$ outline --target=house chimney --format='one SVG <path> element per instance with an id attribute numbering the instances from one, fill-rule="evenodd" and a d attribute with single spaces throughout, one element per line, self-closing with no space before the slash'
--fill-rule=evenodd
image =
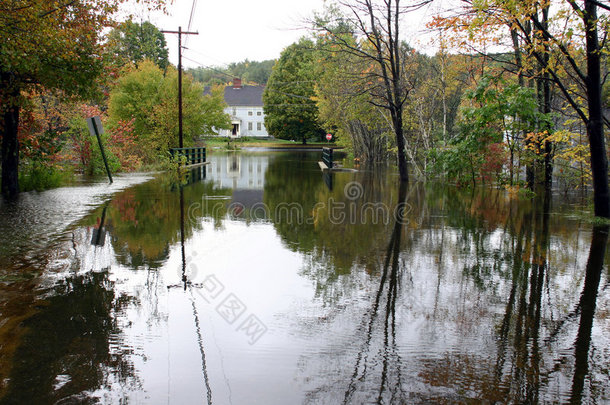
<path id="1" fill-rule="evenodd" d="M 242 82 L 240 78 L 234 78 L 233 83 L 233 88 L 236 89 L 240 89 L 242 86 Z"/>

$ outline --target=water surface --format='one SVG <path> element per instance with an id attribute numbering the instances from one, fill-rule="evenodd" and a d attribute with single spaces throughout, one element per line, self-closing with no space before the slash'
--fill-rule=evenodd
<path id="1" fill-rule="evenodd" d="M 380 168 L 322 176 L 317 164 L 318 152 L 211 154 L 211 164 L 182 181 L 165 175 L 106 195 L 83 205 L 60 202 L 80 199 L 85 190 L 65 189 L 55 192 L 63 199 L 48 211 L 31 210 L 24 225 L 14 224 L 15 212 L 28 212 L 23 206 L 47 206 L 48 195 L 32 195 L 12 208 L 2 207 L 3 241 L 10 241 L 5 229 L 19 236 L 3 248 L 0 311 L 0 403 L 214 403 L 218 404 L 369 403 L 573 402 L 602 403 L 610 400 L 610 300 L 606 231 L 579 220 L 584 205 L 561 196 L 520 200 L 496 189 L 462 190 L 436 184 L 411 183 L 401 187 L 394 172 Z M 49 215 L 66 217 L 36 231 Z"/>

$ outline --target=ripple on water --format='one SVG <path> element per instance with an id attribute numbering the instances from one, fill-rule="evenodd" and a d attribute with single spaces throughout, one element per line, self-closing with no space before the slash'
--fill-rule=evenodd
<path id="1" fill-rule="evenodd" d="M 47 251 L 53 244 L 71 224 L 82 217 L 106 199 L 109 195 L 132 185 L 147 181 L 153 178 L 151 174 L 138 174 L 116 175 L 112 184 L 102 181 L 98 181 L 74 187 L 63 187 L 42 192 L 29 192 L 21 193 L 18 200 L 8 202 L 0 199 L 0 258 L 2 267 L 8 267 L 15 263 L 23 262 L 30 263 L 42 260 L 38 253 L 43 250 Z"/>

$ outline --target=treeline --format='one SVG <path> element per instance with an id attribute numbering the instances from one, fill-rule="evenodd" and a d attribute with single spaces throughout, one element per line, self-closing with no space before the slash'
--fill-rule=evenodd
<path id="1" fill-rule="evenodd" d="M 554 95 L 552 113 L 542 113 L 535 86 L 520 86 L 517 77 L 507 72 L 504 60 L 510 59 L 508 54 L 474 55 L 451 54 L 442 51 L 430 56 L 418 52 L 402 42 L 400 51 L 404 56 L 403 89 L 406 101 L 402 113 L 402 126 L 405 143 L 404 148 L 412 174 L 419 178 L 442 175 L 459 184 L 468 185 L 500 183 L 512 186 L 527 185 L 527 167 L 544 165 L 545 153 L 536 146 L 548 138 L 553 141 L 552 153 L 557 167 L 556 176 L 562 179 L 562 185 L 570 188 L 590 184 L 591 176 L 586 140 L 586 129 L 558 94 Z M 264 96 L 267 128 L 276 136 L 289 139 L 320 137 L 329 132 L 361 162 L 377 163 L 395 159 L 397 146 L 390 113 L 377 99 L 383 86 L 380 80 L 369 77 L 367 70 L 374 70 L 370 62 L 348 53 L 336 52 L 332 41 L 325 38 L 304 38 L 285 49 L 269 82 Z M 544 132 L 543 127 L 556 128 L 552 133 Z M 544 183 L 544 176 L 538 176 L 537 180 Z"/>
<path id="2" fill-rule="evenodd" d="M 178 146 L 178 71 L 168 60 L 168 52 L 164 36 L 152 23 L 128 21 L 118 24 L 111 20 L 112 9 L 89 7 L 91 2 L 71 2 L 81 17 L 90 24 L 86 26 L 71 22 L 70 17 L 59 12 L 45 16 L 46 5 L 42 2 L 33 2 L 26 12 L 10 2 L 0 0 L 4 11 L 0 21 L 0 27 L 11 40 L 0 42 L 0 71 L 2 82 L 0 89 L 0 132 L 2 136 L 2 194 L 11 197 L 22 191 L 55 187 L 65 183 L 76 173 L 93 175 L 102 172 L 103 167 L 97 142 L 88 132 L 86 117 L 100 116 L 104 127 L 102 138 L 112 172 L 157 169 L 169 161 L 169 148 Z M 215 87 L 204 95 L 204 86 L 188 75 L 183 76 L 183 130 L 185 147 L 191 145 L 201 136 L 213 133 L 217 128 L 229 128 L 229 117 L 223 112 L 226 105 L 221 86 Z M 104 27 L 112 27 L 105 36 L 100 35 Z M 147 3 L 163 4 L 162 0 Z"/>
<path id="3" fill-rule="evenodd" d="M 219 85 L 229 83 L 235 78 L 241 78 L 244 84 L 266 85 L 276 60 L 254 61 L 250 61 L 247 59 L 241 62 L 234 62 L 225 67 L 202 67 L 187 69 L 186 72 L 192 76 L 197 81 L 202 83 L 207 86 Z"/>
<path id="4" fill-rule="evenodd" d="M 610 8 L 597 1 L 490 0 L 483 2 L 463 2 L 453 8 L 436 12 L 429 24 L 426 33 L 436 38 L 437 53 L 429 57 L 406 44 L 402 31 L 410 12 L 435 0 L 423 0 L 415 5 L 402 1 L 352 0 L 333 4 L 311 20 L 311 35 L 286 48 L 276 63 L 243 61 L 224 68 L 195 68 L 186 77 L 187 143 L 213 126 L 219 128 L 227 126 L 220 86 L 209 96 L 202 96 L 202 85 L 225 84 L 237 76 L 247 83 L 264 84 L 265 124 L 272 136 L 291 139 L 320 139 L 328 131 L 361 162 L 374 163 L 390 159 L 396 161 L 400 178 L 438 176 L 461 185 L 502 184 L 514 190 L 524 187 L 533 190 L 540 186 L 550 189 L 558 181 L 566 189 L 593 187 L 596 216 L 610 217 L 610 192 L 608 186 L 608 118 L 603 115 L 610 92 L 604 81 L 608 74 Z M 150 23 L 117 25 L 113 18 L 123 0 L 108 3 L 102 0 L 73 1 L 49 12 L 46 2 L 35 0 L 25 9 L 8 0 L 1 0 L 0 30 L 4 40 L 0 44 L 0 129 L 2 136 L 2 194 L 15 196 L 19 190 L 18 172 L 49 173 L 46 168 L 66 159 L 60 153 L 68 153 L 79 171 L 95 171 L 90 146 L 73 141 L 84 133 L 84 114 L 96 109 L 106 120 L 111 151 L 122 168 L 136 168 L 152 161 L 175 142 L 175 69 L 168 64 L 164 36 Z M 146 0 L 151 7 L 164 7 L 164 0 Z"/>
<path id="5" fill-rule="evenodd" d="M 574 2 L 556 1 L 540 3 L 534 1 L 469 3 L 436 16 L 430 23 L 428 32 L 436 36 L 437 53 L 431 57 L 416 51 L 405 42 L 399 32 L 410 9 L 397 1 L 386 3 L 363 0 L 330 7 L 312 21 L 312 35 L 285 49 L 269 80 L 265 95 L 266 126 L 281 135 L 283 129 L 277 123 L 300 123 L 310 132 L 330 132 L 362 162 L 376 163 L 391 158 L 398 162 L 401 178 L 439 176 L 461 185 L 502 184 L 514 191 L 523 186 L 533 190 L 540 186 L 550 189 L 555 179 L 565 190 L 592 186 L 595 192 L 596 215 L 608 217 L 608 136 L 603 127 L 610 123 L 601 111 L 608 106 L 608 87 L 604 82 L 607 72 L 607 13 L 595 14 L 596 5 L 589 4 L 587 13 Z"/>

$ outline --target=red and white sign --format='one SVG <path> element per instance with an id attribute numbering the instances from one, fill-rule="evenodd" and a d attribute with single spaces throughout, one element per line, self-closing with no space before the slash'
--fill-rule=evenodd
<path id="1" fill-rule="evenodd" d="M 332 135 L 329 133 L 325 135 L 327 136 L 326 137 L 327 141 L 330 141 L 332 139 Z"/>

